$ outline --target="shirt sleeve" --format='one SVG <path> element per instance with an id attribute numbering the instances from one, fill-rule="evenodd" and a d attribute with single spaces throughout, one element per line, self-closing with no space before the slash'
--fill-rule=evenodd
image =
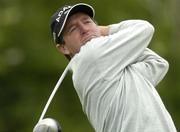
<path id="1" fill-rule="evenodd" d="M 134 63 L 137 57 L 138 58 L 139 57 L 148 45 L 152 37 L 154 32 L 154 28 L 153 27 L 149 22 L 141 20 L 127 20 L 129 21 L 124 21 L 117 24 L 110 25 L 109 34 L 109 36 L 105 37 L 104 40 L 98 43 L 96 48 L 98 59 L 99 69 L 107 75 L 108 72 L 111 77 L 113 73 L 117 72 L 117 67 L 120 71 L 121 70 L 130 64 Z"/>
<path id="2" fill-rule="evenodd" d="M 146 48 L 144 52 L 142 54 L 137 60 L 137 62 L 132 66 L 134 67 L 145 77 L 155 86 L 163 79 L 166 74 L 168 70 L 169 66 L 168 62 L 164 59 L 151 50 L 147 48 Z"/>

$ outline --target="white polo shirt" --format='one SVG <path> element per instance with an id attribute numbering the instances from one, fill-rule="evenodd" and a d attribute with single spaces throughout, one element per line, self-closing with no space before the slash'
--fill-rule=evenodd
<path id="1" fill-rule="evenodd" d="M 73 57 L 70 65 L 73 75 L 73 83 L 80 100 L 83 109 L 96 132 L 176 132 L 176 129 L 170 116 L 154 87 L 163 79 L 168 70 L 168 62 L 149 49 L 147 47 L 153 35 L 154 29 L 150 23 L 140 20 L 127 20 L 129 21 L 124 21 L 117 24 L 110 25 L 109 36 L 102 36 L 91 40 L 81 47 L 80 52 Z"/>

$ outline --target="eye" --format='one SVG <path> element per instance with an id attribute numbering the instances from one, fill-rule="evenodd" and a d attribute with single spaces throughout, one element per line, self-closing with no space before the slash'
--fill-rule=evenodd
<path id="1" fill-rule="evenodd" d="M 91 21 L 90 20 L 86 20 L 85 23 L 91 23 Z"/>
<path id="2" fill-rule="evenodd" d="M 85 18 L 83 21 L 84 24 L 87 24 L 92 23 L 92 20 L 89 18 Z"/>
<path id="3" fill-rule="evenodd" d="M 85 23 L 88 24 L 93 22 L 90 20 L 86 20 Z"/>
<path id="4" fill-rule="evenodd" d="M 78 27 L 74 26 L 70 28 L 69 31 L 70 33 L 76 30 L 77 28 Z"/>

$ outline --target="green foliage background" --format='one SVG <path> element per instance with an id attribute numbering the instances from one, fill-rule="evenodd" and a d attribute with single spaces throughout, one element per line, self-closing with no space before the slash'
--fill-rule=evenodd
<path id="1" fill-rule="evenodd" d="M 147 20 L 153 24 L 156 30 L 152 41 L 150 47 L 155 51 L 168 60 L 170 64 L 170 69 L 164 80 L 158 85 L 157 89 L 165 105 L 172 116 L 178 131 L 180 131 L 180 53 L 180 48 L 179 44 L 180 40 L 180 19 L 179 15 L 180 9 L 180 0 L 95 0 L 87 1 L 71 0 L 67 1 L 63 0 L 29 0 L 0 0 L 0 132 L 30 132 L 38 120 L 47 100 L 57 81 L 68 62 L 63 55 L 59 54 L 52 41 L 49 26 L 50 17 L 56 9 L 65 4 L 83 2 L 91 4 L 96 9 L 96 19 L 100 25 L 106 25 L 119 22 L 123 20 L 132 19 L 143 19 Z M 86 117 L 81 110 L 81 106 L 71 81 L 71 74 L 68 74 L 48 110 L 46 117 L 51 117 L 56 119 L 60 122 L 64 132 L 94 132 Z"/>

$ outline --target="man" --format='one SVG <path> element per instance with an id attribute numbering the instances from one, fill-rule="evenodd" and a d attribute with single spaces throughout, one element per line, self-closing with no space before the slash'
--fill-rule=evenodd
<path id="1" fill-rule="evenodd" d="M 168 70 L 168 62 L 162 58 L 147 47 L 153 35 L 154 29 L 150 23 L 140 20 L 129 20 L 107 26 L 98 26 L 94 20 L 94 9 L 89 5 L 82 3 L 71 6 L 65 6 L 59 9 L 52 17 L 51 28 L 55 43 L 58 50 L 66 56 L 70 61 L 70 65 L 73 75 L 73 83 L 79 97 L 82 107 L 94 129 L 98 132 L 176 132 L 176 129 L 172 120 L 169 114 L 154 87 L 163 79 Z"/>

